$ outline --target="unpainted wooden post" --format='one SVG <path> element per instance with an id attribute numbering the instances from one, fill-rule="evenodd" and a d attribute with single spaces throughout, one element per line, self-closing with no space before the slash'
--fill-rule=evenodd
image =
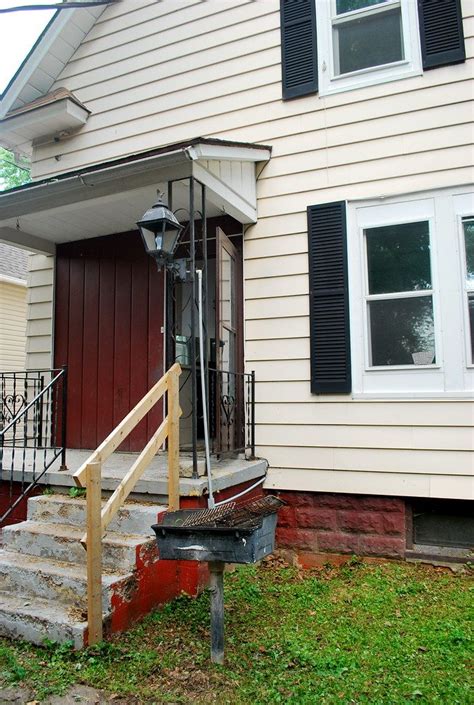
<path id="1" fill-rule="evenodd" d="M 209 562 L 210 580 L 211 612 L 211 662 L 219 664 L 224 664 L 224 591 L 223 580 L 225 563 L 219 562 Z"/>
<path id="2" fill-rule="evenodd" d="M 87 481 L 86 487 L 87 515 L 87 584 L 88 606 L 88 641 L 89 647 L 101 641 L 103 636 L 102 631 L 102 540 L 101 517 L 101 463 L 94 462 L 87 465 L 87 471 L 86 475 Z"/>
<path id="3" fill-rule="evenodd" d="M 179 510 L 180 502 L 179 479 L 179 420 L 180 416 L 179 395 L 179 379 L 180 367 L 170 370 L 168 378 L 168 498 L 169 510 L 174 511 Z"/>

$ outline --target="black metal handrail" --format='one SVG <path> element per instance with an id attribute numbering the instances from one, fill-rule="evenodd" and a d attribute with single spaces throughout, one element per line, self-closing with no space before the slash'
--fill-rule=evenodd
<path id="1" fill-rule="evenodd" d="M 0 527 L 18 505 L 31 491 L 55 461 L 61 456 L 61 468 L 65 469 L 66 463 L 67 367 L 58 369 L 11 372 L 0 372 L 0 477 L 2 484 L 9 483 L 7 510 L 0 517 Z"/>
<path id="2" fill-rule="evenodd" d="M 212 442 L 212 452 L 217 455 L 241 453 L 245 453 L 254 459 L 255 455 L 255 372 L 245 373 L 220 370 L 209 368 L 209 402 L 210 434 Z"/>

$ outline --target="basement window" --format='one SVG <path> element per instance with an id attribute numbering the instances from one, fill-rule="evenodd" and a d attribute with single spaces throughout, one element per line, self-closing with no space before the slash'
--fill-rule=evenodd
<path id="1" fill-rule="evenodd" d="M 474 548 L 474 520 L 472 502 L 467 500 L 420 500 L 414 500 L 412 507 L 413 511 L 413 545 L 418 546 L 434 546 L 454 548 Z"/>

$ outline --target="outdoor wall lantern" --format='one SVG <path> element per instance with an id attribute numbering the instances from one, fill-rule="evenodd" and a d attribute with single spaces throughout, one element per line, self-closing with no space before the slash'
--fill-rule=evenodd
<path id="1" fill-rule="evenodd" d="M 157 264 L 159 270 L 164 266 L 169 269 L 174 269 L 176 263 L 173 262 L 173 257 L 180 234 L 183 228 L 173 213 L 163 202 L 163 194 L 158 191 L 158 198 L 155 204 L 149 209 L 145 213 L 137 223 L 147 253 L 154 258 Z"/>

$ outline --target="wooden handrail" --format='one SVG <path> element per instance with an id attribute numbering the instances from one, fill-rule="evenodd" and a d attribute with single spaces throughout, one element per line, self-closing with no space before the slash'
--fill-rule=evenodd
<path id="1" fill-rule="evenodd" d="M 177 362 L 168 371 L 147 393 L 141 400 L 116 427 L 87 459 L 72 477 L 78 487 L 86 487 L 86 468 L 90 463 L 97 462 L 104 463 L 110 456 L 127 437 L 134 428 L 163 396 L 168 387 L 168 381 L 170 374 L 176 373 L 176 369 L 179 369 L 178 377 L 182 370 Z"/>
<path id="2" fill-rule="evenodd" d="M 93 645 L 102 639 L 102 538 L 108 526 L 164 442 L 168 437 L 168 500 L 169 510 L 179 510 L 179 419 L 182 414 L 179 403 L 179 378 L 182 368 L 176 362 L 97 448 L 73 476 L 77 486 L 86 488 L 87 516 L 86 532 L 81 540 L 87 551 L 88 629 L 88 644 Z M 103 507 L 101 505 L 101 469 L 103 464 L 144 417 L 163 396 L 168 392 L 168 414 Z"/>

